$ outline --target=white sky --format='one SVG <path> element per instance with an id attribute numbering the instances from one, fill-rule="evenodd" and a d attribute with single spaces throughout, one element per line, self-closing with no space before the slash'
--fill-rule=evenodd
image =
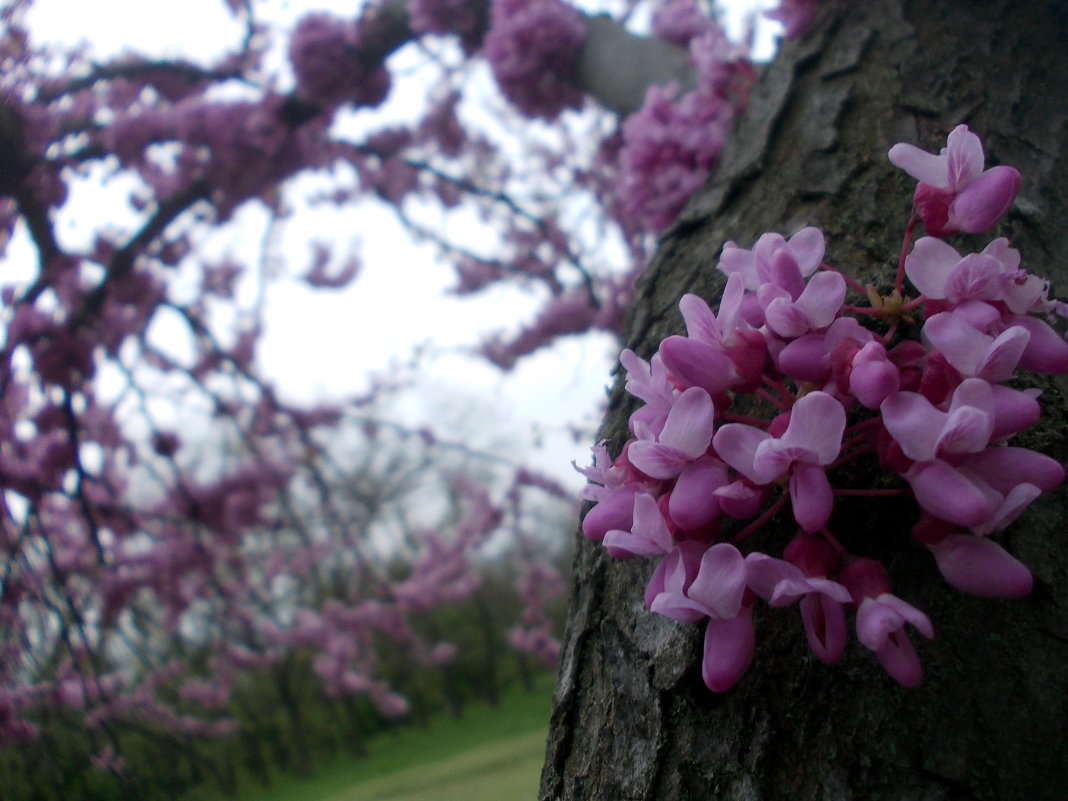
<path id="1" fill-rule="evenodd" d="M 276 379 L 287 397 L 310 400 L 359 392 L 371 371 L 380 372 L 407 359 L 417 345 L 426 344 L 437 355 L 423 372 L 420 391 L 404 398 L 399 414 L 409 422 L 435 419 L 435 408 L 443 400 L 454 406 L 472 395 L 501 409 L 501 420 L 490 422 L 518 435 L 511 456 L 530 462 L 578 489 L 585 481 L 570 469 L 571 459 L 587 464 L 590 442 L 574 443 L 565 431 L 568 424 L 587 424 L 592 433 L 618 349 L 605 335 L 568 339 L 549 352 L 529 357 L 508 375 L 459 351 L 478 342 L 480 334 L 529 318 L 536 305 L 513 288 L 500 288 L 481 298 L 458 300 L 442 294 L 454 279 L 449 267 L 434 263 L 433 250 L 413 246 L 387 212 L 369 212 L 366 206 L 321 213 L 286 226 L 294 243 L 317 238 L 360 241 L 363 268 L 357 281 L 342 293 L 312 291 L 297 281 L 281 280 L 268 291 L 265 334 L 259 354 L 264 373 Z M 206 63 L 241 39 L 243 29 L 227 12 L 223 0 L 35 0 L 28 19 L 37 42 L 52 41 L 65 45 L 88 40 L 95 56 L 103 58 L 128 49 L 158 56 L 182 56 Z M 56 228 L 63 241 L 81 241 L 99 225 L 121 221 L 97 219 L 87 208 L 118 208 L 93 198 L 94 189 L 86 186 L 84 203 L 75 194 Z M 314 8 L 351 16 L 356 3 L 351 0 L 275 1 L 267 5 L 282 25 Z M 242 249 L 247 229 L 223 231 L 217 246 Z M 291 258 L 304 265 L 310 253 L 306 244 L 296 244 Z M 738 31 L 737 12 L 728 20 Z M 289 267 L 292 275 L 304 271 L 298 267 Z"/>

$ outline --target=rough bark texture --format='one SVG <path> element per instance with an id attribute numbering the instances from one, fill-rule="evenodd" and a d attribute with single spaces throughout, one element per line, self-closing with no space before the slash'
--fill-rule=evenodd
<path id="1" fill-rule="evenodd" d="M 654 565 L 648 560 L 612 561 L 596 543 L 579 544 L 569 628 L 557 690 L 540 796 L 543 801 L 739 799 L 790 799 L 1063 801 L 1068 795 L 1068 555 L 1064 491 L 1042 498 L 1000 540 L 1036 573 L 1034 597 L 1016 602 L 972 599 L 945 586 L 928 555 L 908 535 L 916 514 L 911 503 L 871 502 L 840 505 L 831 524 L 852 551 L 885 559 L 899 595 L 928 612 L 937 629 L 934 642 L 916 642 L 927 673 L 921 689 L 903 690 L 885 675 L 872 655 L 854 641 L 841 664 L 830 669 L 808 654 L 797 610 L 758 608 L 756 656 L 748 673 L 730 693 L 713 695 L 700 679 L 701 627 L 680 625 L 644 610 L 641 593 Z M 682 332 L 676 301 L 687 290 L 715 300 L 722 285 L 713 267 L 728 238 L 748 248 L 763 231 L 790 233 L 806 224 L 819 225 L 827 235 L 829 261 L 885 288 L 892 280 L 914 182 L 884 158 L 892 143 L 906 141 L 937 149 L 955 124 L 966 121 L 983 138 L 989 161 L 1014 164 L 1023 174 L 1023 189 L 1003 230 L 1023 254 L 1025 268 L 1052 278 L 1059 295 L 1068 287 L 1068 12 L 1061 1 L 883 0 L 826 5 L 814 30 L 768 68 L 715 177 L 664 237 L 658 257 L 642 281 L 629 328 L 628 345 L 647 357 L 665 335 Z M 1020 442 L 1065 460 L 1065 383 L 1046 383 L 1044 421 Z M 633 405 L 617 381 L 603 433 L 618 452 Z M 792 532 L 787 526 L 767 536 L 781 545 Z M 980 249 L 990 237 L 973 239 Z"/>

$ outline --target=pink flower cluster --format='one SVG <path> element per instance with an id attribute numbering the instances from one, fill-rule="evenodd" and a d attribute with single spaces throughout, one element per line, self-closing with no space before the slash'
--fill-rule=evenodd
<path id="1" fill-rule="evenodd" d="M 1040 418 L 1039 390 L 1016 388 L 1019 369 L 1048 374 L 1068 373 L 1068 342 L 1050 325 L 1065 314 L 1065 305 L 1048 297 L 1048 283 L 1020 268 L 1020 255 L 1004 238 L 963 257 L 938 237 L 951 227 L 975 232 L 993 226 L 1012 203 L 1019 183 L 1000 168 L 983 172 L 983 152 L 976 136 L 960 125 L 939 157 L 899 143 L 889 157 L 938 192 L 948 217 L 937 216 L 909 253 L 913 226 L 930 212 L 929 190 L 918 191 L 894 290 L 888 297 L 861 286 L 824 262 L 823 233 L 809 226 L 789 237 L 765 233 L 750 250 L 726 243 L 718 267 L 728 278 L 717 313 L 695 294 L 680 299 L 687 335 L 667 337 L 648 362 L 627 349 L 622 355 L 627 391 L 645 403 L 629 417 L 630 439 L 613 461 L 603 442 L 596 447 L 585 496 L 596 503 L 582 522 L 585 535 L 603 543 L 613 557 L 654 556 L 660 559 L 644 595 L 649 610 L 683 622 L 708 620 L 702 674 L 712 691 L 726 691 L 744 674 L 754 651 L 753 609 L 758 598 L 776 607 L 799 602 L 807 640 L 818 659 L 838 662 L 846 646 L 846 609 L 854 609 L 857 638 L 903 686 L 917 686 L 923 677 L 919 659 L 904 631 L 908 624 L 930 639 L 934 630 L 927 616 L 893 594 L 887 569 L 877 560 L 847 551 L 829 529 L 838 497 L 912 496 L 920 509 L 913 535 L 930 550 L 946 582 L 963 591 L 986 597 L 1019 598 L 1031 593 L 1030 571 L 988 537 L 1010 525 L 1034 499 L 1061 484 L 1065 473 L 1058 461 L 1008 442 Z M 755 550 L 744 555 L 738 546 L 789 503 L 797 533 L 778 558 Z M 855 489 L 856 460 L 867 457 L 892 476 L 874 489 Z M 867 296 L 870 306 L 846 305 L 849 287 Z M 910 301 L 902 293 L 905 275 L 921 294 Z"/>
<path id="2" fill-rule="evenodd" d="M 641 108 L 627 119 L 622 127 L 623 145 L 619 155 L 619 196 L 623 199 L 622 214 L 646 230 L 661 231 L 675 218 L 685 203 L 703 184 L 710 170 L 715 166 L 733 116 L 743 108 L 747 91 L 755 75 L 743 48 L 732 44 L 716 22 L 700 13 L 695 4 L 684 0 L 665 6 L 654 20 L 655 30 L 666 39 L 689 47 L 690 59 L 697 77 L 697 88 L 684 92 L 674 85 L 650 87 Z"/>
<path id="3" fill-rule="evenodd" d="M 503 94 L 525 115 L 555 119 L 565 108 L 580 108 L 584 94 L 574 85 L 574 61 L 585 37 L 585 28 L 577 11 L 563 0 L 494 0 L 491 10 L 490 27 L 483 42 L 483 51 Z"/>
<path id="4" fill-rule="evenodd" d="M 289 45 L 288 56 L 297 79 L 297 93 L 303 99 L 318 106 L 329 107 L 348 100 L 360 105 L 374 106 L 381 102 L 388 93 L 390 85 L 389 73 L 381 64 L 365 65 L 366 57 L 361 58 L 361 32 L 355 22 L 326 13 L 311 13 L 301 18 L 293 32 Z"/>

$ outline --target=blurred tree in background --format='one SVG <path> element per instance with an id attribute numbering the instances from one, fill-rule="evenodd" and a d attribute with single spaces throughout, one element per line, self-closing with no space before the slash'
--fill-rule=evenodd
<path id="1" fill-rule="evenodd" d="M 376 233 L 337 210 L 385 208 L 456 277 L 451 293 L 466 298 L 513 286 L 535 302 L 533 315 L 485 335 L 480 356 L 505 370 L 564 335 L 617 331 L 656 234 L 703 182 L 755 75 L 745 48 L 731 43 L 706 8 L 690 2 L 569 5 L 559 0 L 395 0 L 358 4 L 349 16 L 310 10 L 286 30 L 271 22 L 270 3 L 227 1 L 237 35 L 227 53 L 210 63 L 132 48 L 115 57 L 39 43 L 48 24 L 26 0 L 13 0 L 0 10 L 0 248 L 4 259 L 0 417 L 0 504 L 0 755 L 6 798 L 161 797 L 207 781 L 232 790 L 240 764 L 264 780 L 275 767 L 308 772 L 321 750 L 358 744 L 388 718 L 420 718 L 442 703 L 457 714 L 471 697 L 493 697 L 558 654 L 561 534 L 574 508 L 569 490 L 527 466 L 516 447 L 481 448 L 492 425 L 472 402 L 463 426 L 399 424 L 388 412 L 418 376 L 421 364 L 368 379 L 358 396 L 308 403 L 263 368 L 260 349 L 272 320 L 265 299 L 277 283 L 302 284 L 326 297 L 357 282 L 362 259 L 356 240 Z M 434 323 L 411 311 L 403 286 L 424 280 L 401 262 L 397 287 L 378 302 L 411 329 Z M 322 341 L 314 358 L 345 367 L 346 353 L 375 343 Z M 297 222 L 310 209 L 319 229 L 310 238 Z"/>

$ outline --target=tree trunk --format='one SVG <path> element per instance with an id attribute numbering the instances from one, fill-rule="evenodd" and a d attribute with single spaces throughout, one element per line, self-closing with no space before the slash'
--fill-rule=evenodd
<path id="1" fill-rule="evenodd" d="M 582 540 L 576 558 L 569 625 L 556 694 L 540 797 L 544 801 L 739 799 L 790 799 L 1063 801 L 1068 795 L 1068 538 L 1065 531 L 1065 492 L 1042 497 L 999 540 L 1035 572 L 1035 592 L 1026 601 L 995 601 L 966 597 L 943 583 L 929 555 L 909 534 L 918 514 L 910 501 L 839 503 L 831 525 L 852 552 L 884 559 L 898 595 L 928 613 L 936 628 L 935 640 L 916 643 L 925 668 L 925 683 L 915 691 L 899 687 L 855 640 L 838 666 L 828 668 L 809 654 L 796 608 L 757 607 L 757 651 L 749 671 L 732 690 L 717 696 L 704 687 L 700 674 L 702 626 L 676 624 L 644 609 L 641 592 L 654 566 L 651 560 L 612 561 L 598 544 Z M 688 290 L 715 302 L 723 283 L 714 267 L 725 240 L 750 248 L 763 231 L 790 233 L 809 223 L 824 229 L 829 261 L 866 283 L 891 286 L 915 181 L 888 163 L 885 152 L 899 140 L 937 150 L 956 123 L 965 122 L 982 137 L 990 161 L 1016 166 L 1024 186 L 1002 231 L 1022 253 L 1025 268 L 1053 279 L 1055 294 L 1068 286 L 1068 15 L 1063 1 L 884 0 L 875 2 L 826 2 L 815 26 L 801 42 L 789 43 L 763 76 L 713 178 L 663 237 L 658 255 L 639 286 L 626 344 L 647 358 L 663 337 L 683 330 L 676 302 Z M 1043 421 L 1017 441 L 1064 461 L 1066 454 L 1065 382 L 1045 382 Z M 602 434 L 618 454 L 634 404 L 617 380 Z M 779 552 L 794 530 L 785 526 L 776 533 Z M 968 243 L 981 249 L 992 235 Z"/>

